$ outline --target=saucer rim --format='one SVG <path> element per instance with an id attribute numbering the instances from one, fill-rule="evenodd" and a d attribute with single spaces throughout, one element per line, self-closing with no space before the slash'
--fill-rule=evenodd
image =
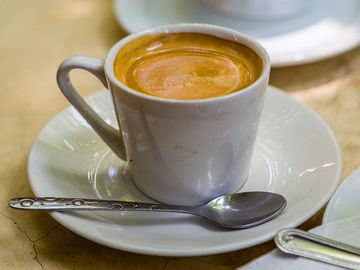
<path id="1" fill-rule="evenodd" d="M 185 257 L 201 256 L 219 254 L 239 250 L 260 244 L 272 239 L 278 230 L 269 231 L 261 236 L 254 239 L 249 239 L 245 241 L 236 242 L 213 246 L 200 249 L 195 249 L 190 246 L 186 249 L 177 250 L 175 249 L 167 250 L 163 248 L 145 247 L 141 247 L 131 242 L 123 242 L 115 244 L 103 238 L 101 239 L 95 236 L 86 233 L 74 224 L 70 219 L 85 219 L 81 217 L 76 217 L 63 213 L 49 212 L 50 216 L 62 225 L 77 234 L 96 243 L 100 244 L 120 250 L 141 254 L 148 255 L 162 256 Z M 318 124 L 325 130 L 334 147 L 337 161 L 335 167 L 337 172 L 333 179 L 332 184 L 325 195 L 318 202 L 312 209 L 305 214 L 300 216 L 291 223 L 286 223 L 286 227 L 295 227 L 301 224 L 307 220 L 321 209 L 331 197 L 335 191 L 339 183 L 342 169 L 342 158 L 339 145 L 334 134 L 326 122 L 314 111 L 308 106 L 293 98 L 280 89 L 269 85 L 268 90 L 276 93 L 288 102 L 292 102 L 296 103 L 305 110 L 310 113 L 313 119 L 317 120 Z M 36 138 L 32 146 L 29 154 L 27 167 L 28 179 L 32 190 L 35 196 L 42 195 L 37 192 L 35 182 L 31 176 L 31 165 L 35 148 L 42 134 L 48 127 L 50 123 L 62 117 L 72 106 L 70 105 L 47 121 Z M 86 97 L 91 98 L 99 94 L 102 91 L 97 91 Z M 92 223 L 108 223 L 95 220 L 91 220 Z M 101 88 L 104 93 L 109 90 Z M 272 220 L 268 222 L 274 222 Z"/>

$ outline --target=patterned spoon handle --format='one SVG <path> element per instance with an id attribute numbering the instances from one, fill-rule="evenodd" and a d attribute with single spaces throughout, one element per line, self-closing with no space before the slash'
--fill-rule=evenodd
<path id="1" fill-rule="evenodd" d="M 168 212 L 193 213 L 192 207 L 161 204 L 137 202 L 125 201 L 106 200 L 94 199 L 72 198 L 40 197 L 28 197 L 24 198 L 14 198 L 9 201 L 9 206 L 15 209 L 26 210 L 34 210 L 57 211 L 93 211 L 97 210 L 116 211 L 145 211 Z"/>

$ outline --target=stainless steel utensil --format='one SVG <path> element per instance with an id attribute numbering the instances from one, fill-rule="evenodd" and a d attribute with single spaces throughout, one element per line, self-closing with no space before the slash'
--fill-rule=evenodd
<path id="1" fill-rule="evenodd" d="M 351 269 L 360 269 L 360 249 L 343 243 L 297 229 L 282 229 L 275 236 L 274 240 L 278 248 L 282 251 L 286 253 L 300 256 L 316 260 L 335 265 Z"/>
<path id="2" fill-rule="evenodd" d="M 74 198 L 60 198 L 46 197 L 24 198 L 14 198 L 9 201 L 9 206 L 16 209 L 27 210 L 66 211 L 91 211 L 95 210 L 116 211 L 142 211 L 165 212 L 177 212 L 197 215 L 211 221 L 220 226 L 232 229 L 243 229 L 255 226 L 261 224 L 274 218 L 279 215 L 286 205 L 286 200 L 282 195 L 266 192 L 245 192 L 228 195 L 218 197 L 206 204 L 198 207 L 160 204 L 137 202 Z"/>

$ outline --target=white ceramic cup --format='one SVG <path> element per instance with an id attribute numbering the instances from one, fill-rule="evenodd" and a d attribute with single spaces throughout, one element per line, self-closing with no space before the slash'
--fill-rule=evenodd
<path id="1" fill-rule="evenodd" d="M 203 24 L 179 24 L 158 27 L 130 35 L 116 43 L 109 52 L 104 61 L 82 56 L 69 57 L 60 65 L 57 75 L 58 85 L 65 96 L 93 128 L 109 147 L 122 159 L 127 161 L 130 174 L 140 190 L 155 200 L 171 204 L 200 205 L 219 195 L 236 192 L 243 186 L 247 179 L 257 131 L 266 91 L 270 69 L 270 61 L 267 53 L 261 45 L 254 40 L 236 31 L 218 26 Z M 262 60 L 263 70 L 257 81 L 241 91 L 214 98 L 194 100 L 182 100 L 168 99 L 152 96 L 133 90 L 116 79 L 114 73 L 114 60 L 119 50 L 129 42 L 143 35 L 155 33 L 174 33 L 177 32 L 193 32 L 204 33 L 244 44 L 256 52 Z M 93 111 L 74 89 L 69 78 L 69 71 L 81 68 L 95 75 L 111 93 L 120 131 L 110 126 Z"/>

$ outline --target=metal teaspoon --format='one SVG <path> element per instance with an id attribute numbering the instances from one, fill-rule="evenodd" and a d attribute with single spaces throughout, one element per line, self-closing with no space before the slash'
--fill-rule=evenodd
<path id="1" fill-rule="evenodd" d="M 237 193 L 229 195 L 220 196 L 201 206 L 186 206 L 159 204 L 138 202 L 91 199 L 77 198 L 56 198 L 52 197 L 14 198 L 9 201 L 9 206 L 16 209 L 27 210 L 68 211 L 91 211 L 95 210 L 116 211 L 137 211 L 176 212 L 197 215 L 213 222 L 219 226 L 231 229 L 246 229 L 261 224 L 270 220 L 279 215 L 286 205 L 286 200 L 282 195 L 268 192 L 245 192 L 243 193 Z"/>
<path id="2" fill-rule="evenodd" d="M 311 233 L 296 229 L 282 229 L 275 236 L 274 240 L 278 248 L 282 251 L 286 253 L 304 257 L 339 266 L 351 269 L 360 269 L 360 248 L 359 248 Z"/>

